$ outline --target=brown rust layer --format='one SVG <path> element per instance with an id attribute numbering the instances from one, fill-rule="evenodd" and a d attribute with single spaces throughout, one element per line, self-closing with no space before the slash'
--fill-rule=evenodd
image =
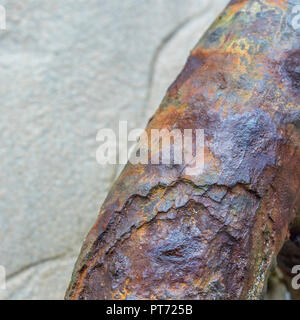
<path id="1" fill-rule="evenodd" d="M 192 128 L 205 130 L 205 169 L 201 175 L 187 176 L 184 165 L 127 165 L 110 192 L 91 231 L 88 235 L 76 264 L 71 283 L 66 295 L 66 299 L 256 299 L 262 296 L 266 279 L 271 266 L 289 235 L 289 227 L 299 209 L 300 157 L 300 72 L 300 38 L 290 24 L 292 4 L 285 0 L 235 1 L 231 2 L 193 50 L 182 72 L 171 86 L 158 110 L 148 123 L 147 131 L 154 128 L 179 129 Z"/>

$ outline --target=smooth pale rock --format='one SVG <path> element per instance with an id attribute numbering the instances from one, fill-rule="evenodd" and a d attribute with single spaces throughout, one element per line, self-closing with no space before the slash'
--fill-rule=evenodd
<path id="1" fill-rule="evenodd" d="M 3 291 L 0 290 L 0 299 L 24 299 L 28 300 L 35 299 L 52 300 L 63 299 L 65 290 L 68 283 L 68 279 L 66 279 L 66 274 L 70 274 L 72 272 L 73 264 L 75 263 L 76 257 L 70 257 L 64 258 L 60 257 L 60 258 L 45 261 L 31 268 L 25 269 L 16 275 L 9 279 L 7 285 L 9 290 Z"/>
<path id="2" fill-rule="evenodd" d="M 228 0 L 163 0 L 133 0 L 49 1 L 29 0 L 25 2 L 8 0 L 0 2 L 7 9 L 7 31 L 0 30 L 1 51 L 0 56 L 0 85 L 1 107 L 0 130 L 1 139 L 0 158 L 0 243 L 0 265 L 5 266 L 8 275 L 7 290 L 0 292 L 2 298 L 31 299 L 61 299 L 70 279 L 73 265 L 85 235 L 96 218 L 100 206 L 117 172 L 117 166 L 109 165 L 103 168 L 96 163 L 95 154 L 99 144 L 95 139 L 98 130 L 102 128 L 116 128 L 119 120 L 127 120 L 130 128 L 144 127 L 150 113 L 156 109 L 167 87 L 182 67 L 189 51 L 198 40 L 208 25 L 226 4 Z"/>

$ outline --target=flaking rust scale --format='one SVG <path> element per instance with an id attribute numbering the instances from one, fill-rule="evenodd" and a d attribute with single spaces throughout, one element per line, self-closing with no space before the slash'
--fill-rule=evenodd
<path id="1" fill-rule="evenodd" d="M 299 250 L 300 201 L 299 197 L 300 169 L 300 38 L 289 23 L 293 4 L 285 0 L 235 1 L 231 2 L 192 51 L 185 67 L 174 83 L 170 87 L 161 105 L 149 123 L 146 130 L 168 128 L 183 128 L 205 129 L 205 165 L 203 174 L 188 176 L 180 165 L 127 165 L 109 193 L 101 209 L 98 219 L 86 238 L 74 270 L 71 282 L 66 294 L 66 299 L 260 299 L 263 295 L 268 274 L 280 251 L 279 265 L 288 277 L 290 272 L 289 256 L 295 257 L 295 252 L 289 254 L 289 245 L 281 249 L 291 233 L 291 240 Z"/>

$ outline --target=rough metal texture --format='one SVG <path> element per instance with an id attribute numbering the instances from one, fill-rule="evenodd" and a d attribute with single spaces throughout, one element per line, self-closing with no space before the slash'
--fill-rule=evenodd
<path id="1" fill-rule="evenodd" d="M 294 220 L 299 209 L 300 155 L 299 147 L 300 141 L 300 86 L 297 68 L 300 64 L 300 54 L 299 37 L 290 25 L 292 3 L 282 0 L 265 0 L 261 1 L 232 1 L 193 50 L 182 72 L 171 86 L 158 110 L 149 122 L 147 129 L 156 128 L 201 128 L 205 130 L 205 169 L 203 174 L 196 176 L 187 175 L 182 165 L 127 165 L 110 192 L 102 208 L 98 219 L 88 235 L 76 264 L 72 280 L 66 295 L 68 299 L 254 299 L 262 296 L 269 271 L 285 241 L 289 238 L 289 225 Z"/>

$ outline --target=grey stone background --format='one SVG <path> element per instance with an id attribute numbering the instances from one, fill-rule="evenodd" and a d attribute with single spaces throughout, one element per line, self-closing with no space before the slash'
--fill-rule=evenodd
<path id="1" fill-rule="evenodd" d="M 7 21 L 7 31 L 0 30 L 0 96 L 1 103 L 0 132 L 1 136 L 0 159 L 0 264 L 6 268 L 7 278 L 7 290 L 0 290 L 1 299 L 62 299 L 71 276 L 71 272 L 85 235 L 95 220 L 102 202 L 117 174 L 119 167 L 110 165 L 102 167 L 97 164 L 95 154 L 97 149 L 96 134 L 100 128 L 117 128 L 119 120 L 127 120 L 129 128 L 144 127 L 148 119 L 158 106 L 166 90 L 183 66 L 189 52 L 221 10 L 226 6 L 228 0 L 48 0 L 0 0 L 0 4 L 6 7 Z"/>

